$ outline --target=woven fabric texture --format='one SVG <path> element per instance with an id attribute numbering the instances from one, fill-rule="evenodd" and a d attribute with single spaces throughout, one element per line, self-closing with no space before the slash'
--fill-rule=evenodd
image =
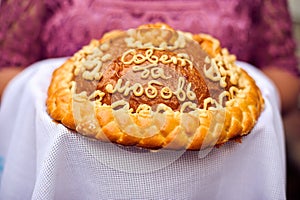
<path id="1" fill-rule="evenodd" d="M 52 72 L 55 68 L 64 62 L 66 58 L 59 58 L 42 61 L 34 64 L 14 79 L 5 92 L 0 111 L 0 199 L 135 199 L 250 199 L 285 199 L 285 158 L 283 129 L 279 111 L 279 103 L 277 93 L 272 83 L 257 69 L 247 63 L 237 62 L 254 77 L 262 91 L 266 104 L 264 110 L 251 134 L 242 139 L 242 143 L 230 142 L 218 148 L 210 149 L 204 152 L 194 151 L 150 151 L 128 147 L 127 148 L 108 143 L 104 143 L 84 137 L 69 130 L 60 124 L 53 122 L 46 112 L 45 101 Z"/>

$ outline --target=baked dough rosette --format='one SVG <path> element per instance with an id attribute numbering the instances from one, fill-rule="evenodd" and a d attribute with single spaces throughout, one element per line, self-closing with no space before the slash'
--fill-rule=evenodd
<path id="1" fill-rule="evenodd" d="M 151 149 L 184 149 L 197 150 L 222 144 L 232 139 L 239 138 L 250 133 L 256 122 L 263 108 L 264 102 L 259 89 L 252 78 L 242 69 L 235 64 L 236 58 L 225 49 L 221 47 L 219 41 L 209 35 L 203 34 L 194 35 L 190 33 L 175 30 L 165 24 L 149 24 L 125 31 L 113 31 L 106 34 L 99 40 L 92 40 L 90 44 L 78 51 L 61 66 L 54 71 L 48 91 L 47 106 L 47 111 L 52 118 L 79 134 L 105 142 L 111 142 L 127 146 L 136 146 Z"/>

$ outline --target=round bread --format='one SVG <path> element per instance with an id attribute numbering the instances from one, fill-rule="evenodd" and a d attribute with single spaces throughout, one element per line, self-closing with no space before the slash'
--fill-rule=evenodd
<path id="1" fill-rule="evenodd" d="M 225 49 L 221 47 L 218 40 L 206 34 L 193 34 L 174 30 L 168 25 L 159 23 L 145 25 L 125 31 L 113 31 L 106 34 L 99 40 L 92 40 L 90 44 L 78 51 L 61 66 L 54 71 L 48 91 L 47 106 L 47 111 L 53 119 L 82 135 L 102 141 L 115 143 L 127 146 L 136 146 L 151 149 L 182 149 L 197 150 L 222 144 L 232 139 L 236 139 L 249 133 L 254 126 L 264 106 L 264 102 L 259 89 L 252 78 L 242 69 L 235 64 L 236 58 Z"/>

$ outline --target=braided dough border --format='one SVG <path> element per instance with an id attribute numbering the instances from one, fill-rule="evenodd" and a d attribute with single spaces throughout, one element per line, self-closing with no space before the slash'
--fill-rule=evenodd
<path id="1" fill-rule="evenodd" d="M 82 116 L 79 127 L 74 115 L 74 100 L 72 92 L 72 83 L 74 68 L 74 62 L 71 58 L 53 72 L 51 83 L 48 89 L 48 97 L 46 103 L 48 113 L 53 119 L 71 129 L 85 136 L 106 142 L 111 142 L 127 146 L 136 146 L 151 149 L 158 149 L 162 148 L 173 149 L 182 149 L 197 150 L 222 144 L 230 140 L 249 134 L 263 109 L 264 103 L 261 93 L 254 80 L 244 70 L 240 69 L 240 75 L 239 79 L 243 80 L 245 85 L 249 86 L 247 91 L 242 91 L 243 95 L 236 95 L 233 101 L 223 109 L 219 111 L 209 109 L 205 110 L 205 113 L 197 116 L 186 113 L 168 111 L 165 116 L 165 122 L 158 132 L 148 137 L 130 134 L 127 133 L 119 127 L 113 112 L 112 106 L 87 103 L 86 107 L 92 107 L 95 122 L 100 125 L 96 128 L 89 125 L 90 121 L 84 115 L 91 115 L 90 111 L 85 111 L 83 107 L 78 114 Z M 213 58 L 222 52 L 219 42 L 214 38 L 208 35 L 202 34 L 193 35 L 193 39 L 197 41 L 201 47 Z M 129 114 L 133 121 L 142 128 L 149 123 L 150 120 L 136 113 Z M 119 31 L 114 31 L 107 34 L 99 41 L 103 42 L 119 33 Z M 161 25 L 145 25 L 140 27 L 156 27 L 160 29 Z"/>

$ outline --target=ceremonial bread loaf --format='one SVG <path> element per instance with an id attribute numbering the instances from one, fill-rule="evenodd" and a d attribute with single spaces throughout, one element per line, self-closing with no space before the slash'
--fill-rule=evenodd
<path id="1" fill-rule="evenodd" d="M 117 30 L 107 33 L 99 40 L 93 40 L 85 46 L 54 71 L 48 91 L 47 106 L 47 111 L 53 119 L 79 134 L 105 142 L 110 142 L 127 146 L 136 146 L 151 149 L 182 149 L 197 150 L 222 144 L 232 139 L 236 139 L 250 133 L 263 109 L 264 103 L 261 93 L 254 80 L 242 69 L 235 64 L 236 58 L 220 45 L 218 40 L 206 34 L 193 34 L 176 30 L 165 24 L 160 23 L 143 25 L 137 28 L 124 31 Z"/>

